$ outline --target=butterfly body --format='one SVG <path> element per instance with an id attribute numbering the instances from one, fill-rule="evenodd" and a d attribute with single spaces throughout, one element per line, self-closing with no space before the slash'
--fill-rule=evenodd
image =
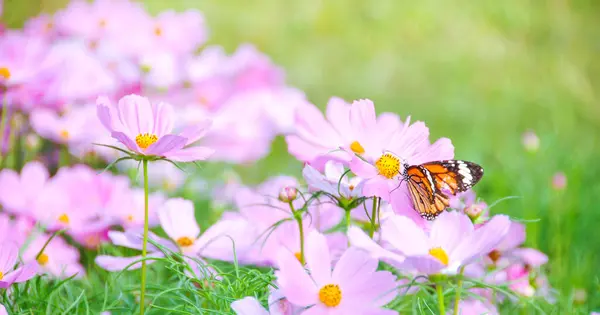
<path id="1" fill-rule="evenodd" d="M 483 177 L 483 168 L 476 163 L 460 160 L 443 160 L 429 162 L 417 165 L 404 165 L 403 179 L 407 184 L 410 196 L 416 211 L 424 218 L 428 220 L 433 220 L 447 208 L 449 204 L 449 199 L 448 195 L 455 195 L 460 192 L 464 192 L 474 186 Z"/>

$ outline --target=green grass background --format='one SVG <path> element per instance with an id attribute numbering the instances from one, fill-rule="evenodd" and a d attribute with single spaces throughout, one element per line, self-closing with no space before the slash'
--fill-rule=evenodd
<path id="1" fill-rule="evenodd" d="M 600 3 L 591 1 L 531 1 L 509 0 L 501 1 L 433 0 L 411 1 L 387 0 L 370 1 L 312 0 L 297 1 L 267 0 L 243 1 L 239 0 L 171 1 L 146 0 L 147 8 L 155 13 L 165 9 L 198 8 L 204 12 L 211 32 L 211 43 L 222 44 L 231 52 L 242 42 L 254 43 L 287 71 L 289 83 L 305 91 L 312 102 L 323 108 L 329 96 L 340 96 L 346 99 L 367 98 L 373 99 L 379 111 L 392 111 L 427 123 L 434 138 L 445 136 L 451 138 L 456 148 L 456 157 L 481 162 L 487 173 L 476 190 L 489 203 L 507 196 L 520 197 L 499 203 L 493 210 L 529 221 L 527 244 L 539 248 L 550 256 L 549 272 L 552 285 L 561 291 L 562 299 L 569 300 L 575 287 L 588 290 L 588 307 L 600 310 L 600 271 L 600 210 L 596 197 L 600 196 L 600 138 L 600 57 Z M 248 181 L 257 182 L 271 175 L 282 173 L 299 174 L 300 165 L 287 155 L 284 141 L 278 138 L 271 155 L 254 166 L 239 170 Z M 9 26 L 18 27 L 26 17 L 41 11 L 50 12 L 65 5 L 65 0 L 5 0 L 4 20 Z M 528 129 L 534 129 L 541 139 L 541 147 L 537 153 L 526 153 L 521 144 L 521 134 Z M 558 192 L 551 188 L 551 176 L 558 171 L 564 171 L 569 181 L 566 190 Z"/>

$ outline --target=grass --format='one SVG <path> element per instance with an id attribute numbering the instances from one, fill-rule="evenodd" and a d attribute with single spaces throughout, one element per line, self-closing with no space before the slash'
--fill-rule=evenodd
<path id="1" fill-rule="evenodd" d="M 176 0 L 169 1 L 147 0 L 147 7 L 155 13 L 168 8 L 182 9 L 195 6 L 204 12 L 212 34 L 211 43 L 223 44 L 230 52 L 241 42 L 254 43 L 287 71 L 290 84 L 306 91 L 310 100 L 322 107 L 330 96 L 335 95 L 346 99 L 369 98 L 375 101 L 379 111 L 392 111 L 427 123 L 434 138 L 443 136 L 451 138 L 456 148 L 456 157 L 481 162 L 487 173 L 477 188 L 479 195 L 489 202 L 508 196 L 520 197 L 499 203 L 492 211 L 527 220 L 528 244 L 541 249 L 550 256 L 549 271 L 551 284 L 561 292 L 559 307 L 553 313 L 571 313 L 573 288 L 583 288 L 589 293 L 588 301 L 577 309 L 583 313 L 600 309 L 600 281 L 597 269 L 600 264 L 600 213 L 594 197 L 600 195 L 599 167 L 600 151 L 600 60 L 598 56 L 600 32 L 596 19 L 600 5 L 591 1 L 570 1 L 558 0 L 533 2 L 510 0 L 499 2 L 474 2 L 465 0 L 404 2 L 391 0 L 369 1 L 316 0 L 296 1 L 259 0 L 251 1 L 219 0 L 192 1 Z M 256 183 L 276 173 L 298 174 L 300 166 L 287 155 L 284 142 L 278 138 L 271 155 L 256 166 L 238 169 L 248 182 Z M 37 1 L 41 6 L 25 6 L 9 0 L 4 15 L 9 25 L 17 25 L 38 9 L 52 10 L 61 6 L 64 0 Z M 521 134 L 528 129 L 534 129 L 541 139 L 540 149 L 535 153 L 526 153 L 521 144 Z M 563 171 L 569 180 L 566 190 L 558 192 L 550 188 L 551 176 L 558 171 Z"/>

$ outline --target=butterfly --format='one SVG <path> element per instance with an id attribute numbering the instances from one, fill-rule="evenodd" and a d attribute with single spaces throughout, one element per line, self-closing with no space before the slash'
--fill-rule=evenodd
<path id="1" fill-rule="evenodd" d="M 404 164 L 403 180 L 407 182 L 409 193 L 416 211 L 424 218 L 428 220 L 433 220 L 449 206 L 449 199 L 448 194 L 455 195 L 460 192 L 463 192 L 474 186 L 483 176 L 483 168 L 479 165 L 475 163 L 461 160 L 442 160 L 429 162 L 417 165 L 412 165 Z"/>

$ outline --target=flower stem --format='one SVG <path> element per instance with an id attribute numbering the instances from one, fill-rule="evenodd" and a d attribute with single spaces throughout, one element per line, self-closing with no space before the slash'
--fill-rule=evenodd
<path id="1" fill-rule="evenodd" d="M 345 210 L 345 216 L 346 232 L 349 230 L 351 223 L 351 210 Z"/>
<path id="2" fill-rule="evenodd" d="M 292 213 L 294 217 L 298 224 L 299 229 L 300 247 L 300 261 L 303 266 L 305 264 L 304 245 L 304 232 L 302 219 L 302 215 L 300 211 L 295 210 L 292 201 L 288 201 Z"/>
<path id="3" fill-rule="evenodd" d="M 438 298 L 438 303 L 440 314 L 443 315 L 445 314 L 445 310 L 444 297 L 442 285 L 439 282 L 437 285 L 436 283 L 436 287 Z"/>
<path id="4" fill-rule="evenodd" d="M 146 279 L 146 260 L 145 260 L 147 253 L 148 227 L 149 224 L 148 219 L 149 215 L 148 214 L 148 160 L 143 159 L 143 166 L 144 188 L 144 224 L 143 245 L 142 250 L 141 283 L 140 308 L 140 314 L 144 314 L 145 299 Z"/>
<path id="5" fill-rule="evenodd" d="M 379 201 L 379 197 L 373 197 L 372 211 L 371 218 L 371 224 L 369 234 L 371 239 L 372 237 L 373 239 L 376 226 L 376 219 L 378 215 L 378 209 Z"/>
<path id="6" fill-rule="evenodd" d="M 459 276 L 458 276 L 456 293 L 455 298 L 454 306 L 454 310 L 453 315 L 458 315 L 460 298 L 461 297 L 461 293 L 463 282 L 464 266 L 460 268 Z"/>

